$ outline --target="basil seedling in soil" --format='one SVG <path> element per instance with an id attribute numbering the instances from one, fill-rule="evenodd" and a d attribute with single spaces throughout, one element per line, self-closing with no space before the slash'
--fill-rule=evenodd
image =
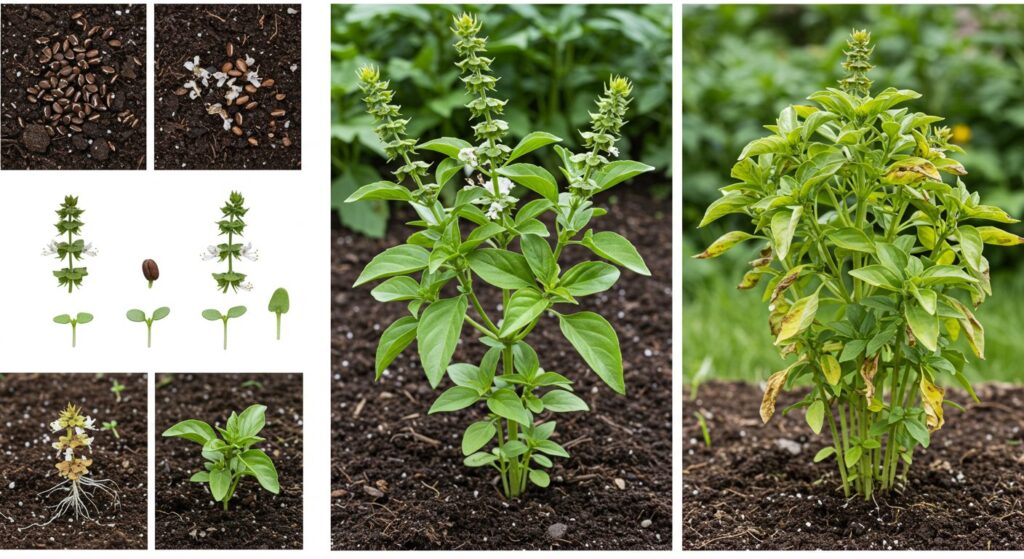
<path id="1" fill-rule="evenodd" d="M 102 423 L 101 430 L 110 431 L 116 439 L 120 438 L 119 434 L 117 430 L 118 424 L 116 420 L 110 420 L 112 421 Z"/>
<path id="2" fill-rule="evenodd" d="M 235 269 L 236 262 L 240 262 L 243 258 L 255 262 L 258 258 L 258 251 L 249 243 L 243 245 L 235 240 L 243 236 L 246 224 L 243 219 L 249 210 L 244 205 L 244 197 L 238 192 L 231 192 L 229 199 L 221 209 L 222 219 L 217 222 L 220 235 L 225 237 L 225 242 L 215 245 L 208 246 L 206 251 L 200 256 L 205 260 L 216 260 L 227 263 L 227 271 L 212 274 L 217 284 L 218 289 L 225 293 L 230 289 L 237 293 L 239 288 L 249 291 L 253 288 L 252 284 L 245 281 L 247 275 Z"/>
<path id="3" fill-rule="evenodd" d="M 428 382 L 436 389 L 447 375 L 455 385 L 441 393 L 428 413 L 450 412 L 481 404 L 487 407 L 480 419 L 466 428 L 461 445 L 467 467 L 493 467 L 499 474 L 505 497 L 516 498 L 531 484 L 547 488 L 552 457 L 569 457 L 567 450 L 553 440 L 555 420 L 536 421 L 542 414 L 587 411 L 588 405 L 572 392 L 572 380 L 558 373 L 545 370 L 526 337 L 549 315 L 556 317 L 563 334 L 593 371 L 616 393 L 625 394 L 620 346 L 616 332 L 605 318 L 590 311 L 571 313 L 558 305 L 578 305 L 580 298 L 610 289 L 621 275 L 618 266 L 646 275 L 650 273 L 633 244 L 615 232 L 594 230 L 592 220 L 608 212 L 593 203 L 593 196 L 652 168 L 636 161 L 609 161 L 618 155 L 616 145 L 632 96 L 632 82 L 622 77 L 609 78 L 591 116 L 591 129 L 581 133 L 586 151 L 578 154 L 555 145 L 565 186 L 560 192 L 555 176 L 544 168 L 520 161 L 529 153 L 562 140 L 541 130 L 529 133 L 514 147 L 502 143 L 509 125 L 501 119 L 505 101 L 491 96 L 499 80 L 491 71 L 479 20 L 467 14 L 454 18 L 455 47 L 461 59 L 456 62 L 466 86 L 469 112 L 475 122 L 473 142 L 447 137 L 421 143 L 406 136 L 406 122 L 392 101 L 394 93 L 375 67 L 364 67 L 357 72 L 367 108 L 377 124 L 375 129 L 390 160 L 397 160 L 396 182 L 380 181 L 361 187 L 347 200 L 394 200 L 408 202 L 421 218 L 412 224 L 420 228 L 405 244 L 387 249 L 367 264 L 354 286 L 385 279 L 371 292 L 379 302 L 405 301 L 410 313 L 384 329 L 376 355 L 376 379 L 415 340 Z M 450 363 L 467 324 L 488 349 L 479 363 Z M 492 318 L 476 296 L 481 282 L 502 292 L 503 316 Z M 559 265 L 564 248 L 574 245 L 585 247 L 601 260 L 581 262 L 565 270 Z M 469 166 L 470 177 L 448 206 L 439 196 L 442 188 Z M 418 150 L 435 151 L 443 156 L 431 175 L 431 163 L 417 159 Z M 523 204 L 513 191 L 516 183 L 539 196 Z M 441 295 L 448 284 L 458 287 L 457 295 Z M 552 215 L 552 230 L 538 218 L 544 214 Z"/>
<path id="4" fill-rule="evenodd" d="M 767 243 L 738 287 L 749 290 L 764 281 L 770 331 L 783 356 L 796 356 L 795 362 L 769 377 L 760 412 L 765 423 L 774 415 L 776 398 L 783 387 L 799 382 L 812 384 L 810 394 L 789 409 L 803 409 L 809 426 L 816 433 L 827 427 L 834 443 L 818 452 L 816 462 L 835 457 L 845 495 L 855 492 L 869 500 L 875 491 L 887 492 L 905 481 L 917 447 L 928 447 L 933 433 L 944 425 L 944 382 L 955 381 L 978 400 L 963 371 L 969 356 L 954 343 L 962 338 L 976 358 L 984 359 L 984 330 L 972 310 L 992 294 L 984 245 L 1017 246 L 1024 239 L 983 222 L 1016 223 L 1004 210 L 983 203 L 964 183 L 965 167 L 946 155 L 963 151 L 950 141 L 950 129 L 934 125 L 943 119 L 898 106 L 922 96 L 914 91 L 889 88 L 871 96 L 869 32 L 856 30 L 850 35 L 841 85 L 809 96 L 818 106 L 798 105 L 783 109 L 770 135 L 748 143 L 731 172 L 738 182 L 722 189 L 725 195 L 708 208 L 701 227 L 727 214 L 743 213 L 752 217 L 754 232 L 727 232 L 697 258 L 714 258 L 743 241 L 754 239 Z"/>
<path id="5" fill-rule="evenodd" d="M 228 319 L 240 317 L 245 314 L 247 310 L 245 306 L 236 306 L 230 308 L 225 315 L 214 309 L 207 309 L 202 312 L 202 316 L 208 320 L 212 321 L 221 320 L 223 323 L 223 349 L 227 350 Z"/>
<path id="6" fill-rule="evenodd" d="M 118 380 L 114 379 L 111 382 L 111 387 L 110 392 L 114 393 L 116 402 L 120 402 L 122 398 L 121 393 L 125 389 L 125 385 L 121 383 Z"/>
<path id="7" fill-rule="evenodd" d="M 276 339 L 280 340 L 281 336 L 281 319 L 282 315 L 288 312 L 290 308 L 289 296 L 287 291 L 283 288 L 278 288 L 273 293 L 268 306 L 268 310 L 276 314 Z"/>
<path id="8" fill-rule="evenodd" d="M 153 311 L 152 316 L 147 318 L 144 312 L 138 309 L 132 309 L 126 312 L 127 319 L 133 322 L 142 322 L 146 324 L 147 330 L 147 348 L 151 348 L 152 332 L 152 326 L 154 322 L 162 319 L 168 316 L 170 312 L 169 307 L 160 307 Z"/>
<path id="9" fill-rule="evenodd" d="M 240 414 L 231 413 L 225 428 L 217 428 L 217 432 L 207 423 L 192 418 L 176 424 L 162 433 L 162 437 L 179 437 L 202 445 L 202 457 L 204 461 L 204 469 L 192 475 L 189 481 L 208 484 L 210 492 L 216 502 L 221 502 L 224 510 L 229 510 L 229 503 L 239 483 L 244 476 L 253 476 L 264 489 L 276 495 L 280 490 L 277 471 L 270 457 L 261 450 L 250 447 L 265 440 L 257 434 L 264 428 L 266 405 L 251 405 Z M 218 431 L 222 438 L 217 437 Z"/>
<path id="10" fill-rule="evenodd" d="M 76 266 L 76 261 L 80 261 L 87 257 L 93 257 L 97 255 L 97 250 L 90 244 L 81 239 L 81 230 L 84 224 L 80 219 L 84 211 L 78 207 L 78 198 L 74 196 L 66 196 L 64 201 L 56 212 L 59 219 L 55 226 L 59 236 L 48 244 L 41 253 L 45 256 L 53 256 L 66 263 L 65 267 L 52 272 L 57 279 L 59 286 L 66 286 L 69 294 L 76 288 L 80 288 L 83 280 L 88 274 L 87 268 L 83 266 Z"/>
<path id="11" fill-rule="evenodd" d="M 91 520 L 90 507 L 97 508 L 93 491 L 97 490 L 112 499 L 115 507 L 120 506 L 115 484 L 110 479 L 98 480 L 90 477 L 88 468 L 94 463 L 87 455 L 95 438 L 88 436 L 88 431 L 96 430 L 93 418 L 82 415 L 82 409 L 68 402 L 67 406 L 49 426 L 52 434 L 63 432 L 51 446 L 62 460 L 55 465 L 58 475 L 63 481 L 40 493 L 43 498 L 60 490 L 69 494 L 52 507 L 53 511 L 51 518 L 46 522 L 32 526 L 45 526 L 69 512 L 74 513 L 76 520 L 80 518 Z"/>
<path id="12" fill-rule="evenodd" d="M 72 347 L 76 347 L 77 343 L 77 325 L 84 324 L 91 322 L 94 318 L 92 314 L 82 312 L 73 317 L 67 314 L 62 314 L 54 317 L 53 321 L 58 324 L 70 324 L 72 333 Z"/>
<path id="13" fill-rule="evenodd" d="M 144 277 L 148 283 L 148 287 L 152 288 L 153 284 L 159 277 L 159 269 L 155 261 L 151 259 L 145 259 L 142 264 L 142 269 Z"/>

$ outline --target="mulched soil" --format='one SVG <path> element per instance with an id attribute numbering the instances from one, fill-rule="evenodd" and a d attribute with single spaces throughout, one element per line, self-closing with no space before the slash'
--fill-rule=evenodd
<path id="1" fill-rule="evenodd" d="M 933 435 L 930 449 L 916 451 L 905 492 L 875 497 L 873 501 L 843 497 L 834 460 L 813 464 L 813 455 L 832 442 L 830 436 L 814 436 L 800 413 L 775 417 L 763 427 L 757 412 L 762 398 L 762 388 L 748 384 L 715 382 L 700 386 L 697 401 L 684 400 L 683 511 L 682 545 L 685 550 L 712 549 L 855 549 L 859 550 L 918 549 L 1023 549 L 1024 541 L 1024 451 L 1021 445 L 1021 419 L 1024 414 L 1024 388 L 1001 385 L 981 385 L 977 391 L 983 403 L 967 405 L 965 413 L 946 406 L 946 425 Z M 706 448 L 694 414 L 698 410 L 707 418 L 713 447 Z M 799 400 L 805 394 L 789 393 L 779 399 L 778 410 Z M 962 404 L 971 400 L 961 391 L 949 390 L 946 398 Z"/>
<path id="2" fill-rule="evenodd" d="M 480 408 L 429 416 L 425 413 L 439 392 L 431 390 L 419 367 L 414 344 L 395 361 L 378 384 L 373 381 L 375 351 L 380 331 L 405 312 L 403 304 L 379 304 L 370 297 L 370 289 L 349 287 L 372 256 L 405 240 L 411 229 L 398 224 L 415 217 L 400 209 L 386 239 L 372 240 L 338 228 L 333 233 L 332 274 L 333 305 L 332 310 L 332 546 L 341 549 L 671 549 L 671 213 L 669 200 L 654 200 L 639 185 L 619 188 L 609 215 L 596 220 L 595 226 L 628 235 L 644 256 L 654 276 L 646 278 L 625 271 L 618 285 L 609 292 L 587 298 L 584 306 L 608 317 L 618 332 L 623 351 L 627 397 L 617 396 L 593 375 L 560 333 L 555 319 L 545 319 L 530 338 L 545 369 L 559 371 L 575 381 L 574 390 L 591 406 L 591 413 L 559 414 L 556 437 L 572 453 L 571 459 L 556 459 L 549 489 L 531 488 L 523 498 L 509 503 L 501 495 L 492 470 L 465 468 L 460 445 L 463 428 L 481 416 Z M 454 360 L 476 362 L 483 353 L 466 331 Z M 501 293 L 484 291 L 483 304 L 495 310 Z M 581 260 L 587 252 L 567 249 L 567 258 Z"/>
<path id="3" fill-rule="evenodd" d="M 162 374 L 158 376 L 156 407 L 156 548 L 161 549 L 302 549 L 303 538 L 303 411 L 301 374 L 208 374 Z M 266 425 L 260 435 L 268 440 L 256 446 L 271 456 L 279 475 L 281 492 L 276 496 L 262 489 L 254 479 L 246 478 L 238 486 L 227 513 L 212 499 L 205 484 L 189 482 L 189 477 L 203 466 L 199 445 L 183 439 L 159 437 L 160 433 L 184 419 L 200 419 L 215 427 L 224 425 L 232 411 L 240 412 L 254 403 L 266 405 Z"/>
<path id="4" fill-rule="evenodd" d="M 145 374 L 107 374 L 100 378 L 93 374 L 64 374 L 12 373 L 0 377 L 0 405 L 3 427 L 0 431 L 0 451 L 4 457 L 0 464 L 0 549 L 146 549 L 147 539 L 147 380 Z M 44 527 L 30 525 L 48 522 L 52 511 L 46 508 L 59 502 L 66 494 L 59 491 L 43 498 L 37 495 L 62 481 L 54 467 L 58 460 L 51 445 L 55 439 L 48 426 L 70 402 L 79 406 L 100 425 L 116 419 L 119 439 L 106 429 L 89 432 L 94 438 L 91 452 L 85 455 L 95 460 L 89 468 L 91 478 L 98 480 L 108 479 L 115 483 L 120 503 L 119 509 L 102 491 L 91 492 L 97 508 L 92 509 L 91 520 L 67 515 Z M 118 403 L 110 389 L 114 379 L 126 386 Z"/>
<path id="5" fill-rule="evenodd" d="M 301 163 L 301 9 L 299 4 L 211 5 L 187 5 L 157 4 L 155 22 L 156 58 L 155 101 L 156 140 L 155 165 L 157 169 L 300 169 Z M 235 80 L 234 86 L 252 85 L 231 103 L 225 100 L 227 84 L 218 89 L 216 78 L 209 78 L 207 87 L 198 82 L 203 94 L 193 100 L 183 85 L 196 77 L 183 65 L 199 55 L 200 66 L 212 74 L 223 70 L 222 65 L 231 62 L 234 70 L 245 70 Z M 225 131 L 223 117 L 207 112 L 207 107 L 220 103 L 234 128 Z M 258 88 L 247 80 L 247 72 L 256 69 L 262 83 Z M 236 66 L 247 57 L 255 61 L 250 68 Z"/>
<path id="6" fill-rule="evenodd" d="M 144 169 L 146 164 L 146 75 L 147 65 L 146 32 L 146 8 L 145 4 L 57 5 L 4 4 L 2 8 L 2 98 L 0 128 L 0 165 L 4 169 Z M 58 74 L 48 90 L 34 91 L 50 71 Z M 65 53 L 73 63 L 64 67 Z M 61 104 L 58 116 L 54 111 L 54 103 Z M 56 54 L 52 47 L 60 42 Z"/>

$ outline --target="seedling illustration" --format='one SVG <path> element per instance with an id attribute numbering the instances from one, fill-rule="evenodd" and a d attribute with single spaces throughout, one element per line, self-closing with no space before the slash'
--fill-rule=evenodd
<path id="1" fill-rule="evenodd" d="M 92 321 L 94 317 L 91 313 L 80 312 L 74 317 L 67 314 L 62 314 L 54 317 L 53 321 L 58 324 L 70 324 L 72 333 L 72 347 L 76 347 L 77 343 L 77 325 L 86 324 Z"/>
<path id="2" fill-rule="evenodd" d="M 189 481 L 207 484 L 214 501 L 222 503 L 223 510 L 229 510 L 229 503 L 243 477 L 249 476 L 254 477 L 264 489 L 275 495 L 280 492 L 278 474 L 270 457 L 264 451 L 250 447 L 266 440 L 258 435 L 265 426 L 265 406 L 256 404 L 249 407 L 240 414 L 232 412 L 224 429 L 217 427 L 217 432 L 208 424 L 200 420 L 190 419 L 178 423 L 162 433 L 162 437 L 178 437 L 200 444 L 204 469 L 192 475 Z M 218 431 L 222 438 L 217 437 Z"/>
<path id="3" fill-rule="evenodd" d="M 288 292 L 283 288 L 277 288 L 274 292 L 269 302 L 268 310 L 276 314 L 276 339 L 280 341 L 281 335 L 281 317 L 289 311 L 290 305 Z"/>
<path id="4" fill-rule="evenodd" d="M 223 324 L 223 349 L 227 350 L 228 338 L 228 319 L 240 317 L 246 313 L 247 309 L 245 306 L 236 306 L 230 308 L 224 315 L 215 309 L 207 309 L 202 312 L 202 316 L 208 320 L 212 321 L 221 320 Z"/>
<path id="5" fill-rule="evenodd" d="M 152 327 L 154 322 L 162 319 L 168 316 L 170 312 L 169 307 L 160 307 L 153 311 L 152 316 L 147 318 L 144 312 L 138 309 L 132 309 L 126 312 L 127 319 L 133 322 L 138 322 L 145 323 L 147 328 L 147 348 L 151 347 L 152 335 Z"/>

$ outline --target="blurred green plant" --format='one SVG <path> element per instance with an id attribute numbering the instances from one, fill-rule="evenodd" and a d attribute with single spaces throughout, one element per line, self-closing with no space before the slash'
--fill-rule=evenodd
<path id="1" fill-rule="evenodd" d="M 464 105 L 467 99 L 456 69 L 447 63 L 456 55 L 449 39 L 451 17 L 464 11 L 485 15 L 492 29 L 501 29 L 500 37 L 489 43 L 504 94 L 511 100 L 508 109 L 511 144 L 536 128 L 567 139 L 566 148 L 579 148 L 577 130 L 586 128 L 592 106 L 590 92 L 601 87 L 601 78 L 627 67 L 639 93 L 631 108 L 631 120 L 620 145 L 623 156 L 645 161 L 667 176 L 671 166 L 671 5 L 487 5 L 468 7 L 457 5 L 336 5 L 332 5 L 332 205 L 345 227 L 376 238 L 384 234 L 389 214 L 388 202 L 377 199 L 348 205 L 341 203 L 360 186 L 380 180 L 387 167 L 381 146 L 375 137 L 372 118 L 364 112 L 355 70 L 366 64 L 378 65 L 398 92 L 395 101 L 408 119 L 409 137 L 464 137 L 469 135 Z"/>
<path id="2" fill-rule="evenodd" d="M 1024 214 L 1024 67 L 1024 7 L 1005 5 L 979 6 L 866 5 L 737 6 L 685 7 L 683 19 L 683 152 L 686 181 L 684 215 L 687 232 L 699 235 L 700 244 L 706 244 L 737 223 L 733 220 L 700 234 L 692 231 L 707 205 L 718 196 L 717 189 L 731 182 L 726 172 L 745 143 L 763 135 L 761 122 L 771 122 L 786 105 L 803 102 L 807 92 L 840 78 L 845 37 L 851 26 L 868 27 L 888 40 L 875 50 L 873 79 L 882 83 L 895 83 L 923 94 L 923 98 L 911 104 L 914 110 L 947 115 L 945 123 L 954 130 L 954 142 L 968 149 L 961 162 L 971 171 L 971 183 L 989 203 L 1002 207 L 1014 215 Z M 1021 260 L 1021 255 L 1004 254 L 992 259 L 993 270 Z M 1024 235 L 1024 227 L 1016 225 L 1009 230 Z"/>

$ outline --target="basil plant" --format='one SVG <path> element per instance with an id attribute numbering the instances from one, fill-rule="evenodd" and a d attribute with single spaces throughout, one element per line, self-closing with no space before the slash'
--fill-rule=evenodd
<path id="1" fill-rule="evenodd" d="M 984 204 L 964 185 L 965 168 L 948 154 L 963 152 L 950 142 L 950 130 L 935 125 L 943 119 L 900 106 L 922 96 L 916 92 L 889 88 L 871 95 L 870 33 L 855 30 L 849 38 L 841 86 L 818 92 L 807 98 L 816 104 L 785 107 L 768 135 L 746 145 L 731 173 L 738 182 L 721 189 L 725 195 L 708 208 L 701 227 L 729 214 L 742 213 L 751 217 L 754 232 L 734 231 L 722 236 L 696 258 L 714 258 L 742 241 L 757 240 L 765 246 L 739 285 L 742 290 L 764 285 L 763 300 L 769 305 L 769 330 L 782 355 L 796 357 L 789 366 L 769 377 L 760 412 L 765 423 L 774 415 L 777 394 L 786 386 L 811 385 L 808 395 L 790 408 L 802 409 L 813 432 L 829 431 L 833 443 L 819 452 L 814 460 L 836 459 L 844 493 L 865 496 L 903 487 L 916 447 L 928 447 L 933 434 L 944 425 L 944 404 L 961 409 L 946 398 L 943 386 L 953 380 L 978 400 L 963 372 L 969 357 L 984 358 L 984 330 L 972 311 L 992 294 L 984 245 L 1017 245 L 1024 240 L 990 223 L 1017 223 L 1002 209 Z"/>
<path id="2" fill-rule="evenodd" d="M 591 130 L 581 133 L 587 151 L 575 154 L 557 145 L 561 139 L 544 132 L 532 132 L 511 148 L 503 143 L 509 127 L 501 117 L 506 101 L 492 96 L 499 79 L 491 73 L 480 22 L 472 15 L 453 18 L 459 67 L 469 100 L 466 105 L 473 120 L 473 142 L 448 136 L 424 142 L 406 136 L 406 124 L 388 86 L 375 67 L 362 67 L 358 74 L 368 112 L 377 120 L 376 131 L 390 159 L 397 161 L 396 182 L 380 181 L 361 187 L 347 201 L 374 199 L 407 202 L 419 217 L 410 224 L 418 229 L 402 244 L 388 249 L 371 260 L 353 285 L 383 280 L 371 293 L 380 302 L 406 302 L 408 315 L 393 322 L 382 334 L 376 354 L 376 379 L 414 340 L 429 385 L 437 389 L 447 376 L 454 385 L 441 393 L 428 412 L 451 412 L 478 405 L 482 414 L 465 430 L 461 445 L 468 467 L 493 467 L 499 472 L 505 497 L 521 496 L 530 482 L 541 487 L 549 486 L 552 457 L 569 457 L 568 452 L 553 440 L 556 424 L 551 414 L 589 410 L 587 404 L 572 392 L 572 379 L 546 369 L 527 339 L 550 316 L 558 321 L 561 331 L 589 367 L 616 393 L 625 394 L 620 343 L 611 323 L 595 312 L 571 312 L 582 297 L 609 290 L 620 277 L 620 267 L 645 276 L 650 272 L 635 247 L 620 234 L 596 229 L 592 221 L 607 212 L 594 204 L 593 196 L 653 168 L 634 161 L 610 161 L 619 154 L 615 146 L 631 99 L 632 85 L 626 78 L 612 77 L 591 114 Z M 479 363 L 451 363 L 465 328 L 488 349 Z M 564 186 L 547 169 L 521 161 L 527 154 L 552 144 L 562 163 L 559 170 Z M 566 246 L 585 246 L 595 258 L 564 269 L 559 263 Z M 477 296 L 485 288 L 501 294 L 500 313 L 485 308 Z M 467 177 L 449 204 L 439 196 L 443 187 L 465 173 Z M 421 151 L 437 152 L 442 156 L 436 165 L 418 158 Z"/>

